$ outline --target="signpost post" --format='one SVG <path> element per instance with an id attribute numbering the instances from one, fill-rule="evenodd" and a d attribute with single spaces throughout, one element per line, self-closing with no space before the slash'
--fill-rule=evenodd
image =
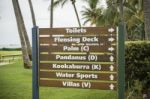
<path id="1" fill-rule="evenodd" d="M 125 91 L 125 36 L 123 35 L 125 35 L 124 31 L 125 27 L 124 29 L 124 24 L 121 23 L 119 26 L 119 34 L 118 41 L 119 39 L 118 44 L 118 67 L 119 65 L 118 71 L 118 75 L 119 73 L 118 78 L 118 99 L 124 99 L 125 93 L 124 95 Z"/>
<path id="2" fill-rule="evenodd" d="M 38 80 L 39 82 L 38 77 L 38 70 L 39 60 L 38 56 L 39 58 L 38 53 L 39 50 L 38 45 L 38 27 L 35 26 L 32 30 L 32 61 L 33 59 L 32 64 L 32 99 L 39 99 L 39 85 Z"/>
<path id="3" fill-rule="evenodd" d="M 125 98 L 120 94 L 123 94 L 124 89 L 120 89 L 124 86 L 124 74 L 120 74 L 124 72 L 124 67 L 120 67 L 121 65 L 124 66 L 123 55 L 119 55 L 123 52 L 123 42 L 118 44 L 118 36 L 116 28 L 112 27 L 87 27 L 79 28 L 76 27 L 72 28 L 40 28 L 37 33 L 37 29 L 33 28 L 33 59 L 33 79 L 37 81 L 33 81 L 33 95 L 39 94 L 39 86 L 56 87 L 71 88 L 94 89 L 120 91 L 118 95 L 119 99 Z M 122 39 L 120 33 L 119 35 L 119 40 Z M 34 96 L 34 99 L 38 99 L 39 97 Z M 119 77 L 123 77 L 120 80 Z M 122 50 L 119 49 L 122 47 Z M 37 36 L 34 34 L 38 34 Z M 36 33 L 34 31 L 35 29 Z"/>

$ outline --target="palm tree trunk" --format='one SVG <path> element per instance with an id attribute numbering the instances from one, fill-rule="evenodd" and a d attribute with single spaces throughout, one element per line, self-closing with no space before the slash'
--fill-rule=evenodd
<path id="1" fill-rule="evenodd" d="M 20 15 L 19 18 L 20 16 L 20 23 L 22 24 L 20 24 L 22 28 L 22 30 L 25 40 L 27 46 L 28 54 L 31 61 L 32 59 L 32 52 L 31 47 L 27 33 L 24 22 L 23 18 L 19 4 L 18 0 L 17 0 L 18 10 L 18 11 Z"/>
<path id="2" fill-rule="evenodd" d="M 24 34 L 23 36 L 24 30 L 23 29 L 25 28 L 22 28 L 21 16 L 22 16 L 19 9 L 20 9 L 19 5 L 18 0 L 12 0 L 14 10 L 17 23 L 18 28 L 18 32 L 20 37 L 21 44 L 23 57 L 24 64 L 24 68 L 30 68 L 31 66 L 30 59 L 28 54 L 27 45 L 25 41 Z"/>
<path id="3" fill-rule="evenodd" d="M 34 12 L 33 5 L 31 0 L 28 0 L 31 13 L 32 20 L 33 26 L 36 26 L 35 13 Z"/>
<path id="4" fill-rule="evenodd" d="M 79 17 L 75 3 L 76 1 L 75 0 L 71 0 L 72 3 L 74 8 L 77 19 L 79 26 L 80 27 L 81 27 L 81 23 Z"/>
<path id="5" fill-rule="evenodd" d="M 145 31 L 145 36 L 146 40 L 150 40 L 150 0 L 143 0 L 144 4 L 144 17 Z"/>
<path id="6" fill-rule="evenodd" d="M 121 23 L 124 27 L 124 29 L 125 39 L 128 40 L 128 34 L 126 29 L 126 25 L 124 19 L 124 0 L 120 0 L 120 17 Z"/>
<path id="7" fill-rule="evenodd" d="M 120 13 L 121 23 L 124 24 L 124 13 L 123 4 L 123 0 L 120 0 Z"/>
<path id="8" fill-rule="evenodd" d="M 50 13 L 50 28 L 53 28 L 53 10 L 54 0 L 51 0 Z"/>

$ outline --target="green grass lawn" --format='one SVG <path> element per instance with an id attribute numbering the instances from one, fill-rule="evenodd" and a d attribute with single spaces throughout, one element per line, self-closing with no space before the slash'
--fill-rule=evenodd
<path id="1" fill-rule="evenodd" d="M 6 55 L 17 54 L 21 54 L 21 51 L 0 51 L 0 55 Z"/>

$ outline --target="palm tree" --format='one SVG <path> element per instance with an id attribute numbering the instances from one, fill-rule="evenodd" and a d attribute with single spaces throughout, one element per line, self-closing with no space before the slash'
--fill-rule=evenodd
<path id="1" fill-rule="evenodd" d="M 150 4 L 150 0 L 143 0 L 144 4 L 144 17 L 145 31 L 146 35 L 145 36 L 147 40 L 150 40 L 150 9 L 149 8 Z"/>
<path id="2" fill-rule="evenodd" d="M 31 0 L 28 0 L 29 5 L 31 13 L 32 20 L 33 26 L 36 26 L 35 13 L 34 12 L 33 5 Z"/>
<path id="3" fill-rule="evenodd" d="M 130 39 L 133 38 L 134 40 L 134 37 L 139 35 L 140 37 L 141 38 L 137 37 L 140 39 L 145 39 L 144 33 L 145 34 L 143 26 L 144 25 L 143 10 L 143 4 L 141 2 L 143 1 L 141 0 L 136 1 L 138 0 L 133 0 L 131 1 L 125 2 L 124 5 L 124 9 L 125 13 L 124 17 L 125 15 L 124 19 L 127 25 L 127 30 L 129 34 L 130 32 L 129 36 L 130 34 Z"/>
<path id="4" fill-rule="evenodd" d="M 24 33 L 25 33 L 25 29 L 24 31 L 25 27 L 24 24 L 22 23 L 24 23 L 22 19 L 22 16 L 19 5 L 18 0 L 12 0 L 14 10 L 16 18 L 18 28 L 18 32 L 20 37 L 21 44 L 23 57 L 24 64 L 24 68 L 30 68 L 31 66 L 30 60 L 27 47 L 27 44 Z"/>
<path id="5" fill-rule="evenodd" d="M 51 0 L 50 13 L 50 28 L 54 27 L 53 26 L 53 12 L 54 0 Z"/>
<path id="6" fill-rule="evenodd" d="M 84 1 L 88 4 L 87 8 L 86 6 L 83 6 L 83 10 L 81 11 L 83 18 L 84 20 L 85 18 L 84 25 L 90 22 L 91 25 L 98 25 L 99 24 L 98 21 L 100 19 L 102 19 L 102 8 L 101 10 L 98 6 L 99 4 L 99 0 L 86 0 Z"/>
<path id="7" fill-rule="evenodd" d="M 30 60 L 32 59 L 32 52 L 30 43 L 27 33 L 24 22 L 23 18 L 19 4 L 18 0 L 17 1 L 18 6 L 18 10 L 20 14 L 19 18 L 20 16 L 20 24 L 22 28 L 22 30 L 25 40 L 26 45 L 27 45 L 26 49 L 27 49 Z"/>
<path id="8" fill-rule="evenodd" d="M 103 16 L 104 25 L 106 26 L 110 25 L 115 26 L 117 26 L 121 17 L 119 17 L 119 12 L 118 8 L 119 10 L 119 5 L 118 4 L 119 0 L 106 0 L 107 6 L 108 6 L 106 10 L 105 8 L 102 14 Z"/>
<path id="9" fill-rule="evenodd" d="M 144 32 L 142 28 L 143 26 L 143 15 L 142 4 L 139 2 L 143 0 L 133 0 L 127 1 L 127 0 L 122 3 L 118 3 L 121 1 L 119 0 L 108 0 L 106 1 L 107 3 L 107 7 L 108 5 L 107 9 L 102 9 L 101 14 L 98 14 L 102 17 L 98 17 L 97 21 L 98 22 L 94 24 L 97 24 L 99 26 L 105 26 L 112 25 L 117 26 L 119 24 L 120 20 L 121 22 L 126 24 L 127 28 L 126 32 L 127 34 L 126 33 L 126 38 L 130 38 L 131 39 L 135 37 L 138 37 L 139 39 L 138 35 L 143 38 L 143 36 Z M 85 0 L 87 1 L 89 0 Z"/>
<path id="10" fill-rule="evenodd" d="M 71 1 L 74 8 L 74 9 L 77 19 L 79 26 L 80 27 L 81 27 L 81 23 L 79 17 L 76 6 L 75 4 L 76 0 L 56 0 L 54 3 L 54 7 L 55 7 L 61 4 L 62 8 L 67 2 Z"/>
<path id="11" fill-rule="evenodd" d="M 124 9 L 123 2 L 124 4 L 123 0 L 120 0 L 120 19 L 122 24 L 124 24 Z"/>
<path id="12" fill-rule="evenodd" d="M 27 33 L 24 22 L 23 18 L 19 4 L 18 0 L 17 1 L 18 6 L 18 10 L 20 14 L 19 18 L 20 16 L 20 24 L 22 28 L 22 30 L 25 40 L 26 45 L 27 45 L 26 49 L 27 49 L 30 60 L 32 59 L 32 52 L 30 43 Z"/>

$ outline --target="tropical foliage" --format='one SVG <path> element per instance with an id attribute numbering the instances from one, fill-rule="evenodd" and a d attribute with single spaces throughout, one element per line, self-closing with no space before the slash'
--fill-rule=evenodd
<path id="1" fill-rule="evenodd" d="M 85 6 L 83 6 L 83 11 L 81 11 L 83 18 L 84 20 L 85 18 L 84 25 L 88 23 L 90 23 L 90 25 L 97 25 L 98 23 L 98 21 L 96 20 L 100 19 L 101 15 L 102 17 L 101 13 L 102 15 L 102 11 L 98 6 L 99 2 L 100 4 L 99 0 L 83 0 L 87 3 L 87 7 Z"/>
<path id="2" fill-rule="evenodd" d="M 98 8 L 99 2 L 102 0 L 84 0 L 87 2 L 88 6 L 84 6 L 82 13 L 83 19 L 85 19 L 84 23 L 90 22 L 92 24 L 90 25 L 102 26 L 106 26 L 110 25 L 115 26 L 113 25 L 117 26 L 119 24 L 121 17 L 120 13 L 121 13 L 119 9 L 120 5 L 119 0 L 106 0 L 107 6 L 107 8 L 106 9 L 99 7 Z M 124 19 L 126 26 L 126 38 L 130 40 L 143 39 L 145 39 L 144 25 L 143 4 L 143 0 L 125 0 L 123 4 L 124 8 Z"/>
<path id="3" fill-rule="evenodd" d="M 125 21 L 127 25 L 126 25 L 128 36 L 129 34 L 128 39 L 135 40 L 136 38 L 139 39 L 145 39 L 144 26 L 144 19 L 143 15 L 144 17 L 143 13 L 144 15 L 143 10 L 143 0 L 134 0 L 130 1 L 126 1 L 124 4 L 125 8 Z"/>

